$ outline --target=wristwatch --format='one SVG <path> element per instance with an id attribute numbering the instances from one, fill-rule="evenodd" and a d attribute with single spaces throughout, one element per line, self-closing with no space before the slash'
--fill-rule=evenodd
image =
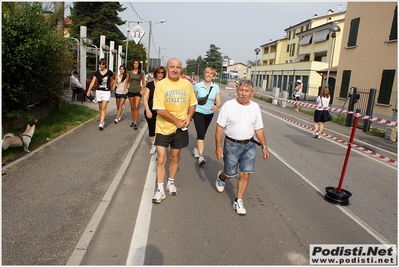
<path id="1" fill-rule="evenodd" d="M 267 148 L 266 144 L 265 146 L 262 146 L 262 149 Z"/>

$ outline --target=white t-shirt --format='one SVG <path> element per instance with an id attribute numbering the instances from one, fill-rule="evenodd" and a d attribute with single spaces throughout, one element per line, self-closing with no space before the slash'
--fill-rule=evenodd
<path id="1" fill-rule="evenodd" d="M 224 128 L 223 130 L 226 135 L 234 139 L 239 140 L 245 140 L 249 139 L 254 136 L 254 131 L 261 129 L 264 127 L 261 113 L 259 105 L 255 102 L 251 101 L 249 105 L 240 105 L 235 98 L 224 103 L 220 110 L 218 117 L 217 122 L 220 126 Z"/>
<path id="2" fill-rule="evenodd" d="M 317 106 L 329 107 L 330 98 L 329 97 L 327 98 L 318 96 L 316 100 L 317 104 Z M 324 110 L 320 108 L 321 109 L 316 108 L 316 110 Z"/>

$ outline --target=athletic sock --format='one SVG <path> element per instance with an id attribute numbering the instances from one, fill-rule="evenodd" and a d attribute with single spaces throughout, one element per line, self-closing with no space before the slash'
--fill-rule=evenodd
<path id="1" fill-rule="evenodd" d="M 173 178 L 168 178 L 168 183 L 174 183 L 174 178 L 172 179 Z"/>
<path id="2" fill-rule="evenodd" d="M 163 191 L 164 191 L 164 183 L 157 183 L 157 189 Z"/>

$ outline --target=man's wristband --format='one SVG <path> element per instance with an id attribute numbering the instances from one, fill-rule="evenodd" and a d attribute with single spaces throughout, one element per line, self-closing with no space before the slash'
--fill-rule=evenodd
<path id="1" fill-rule="evenodd" d="M 266 144 L 265 146 L 262 146 L 262 149 L 267 148 Z"/>

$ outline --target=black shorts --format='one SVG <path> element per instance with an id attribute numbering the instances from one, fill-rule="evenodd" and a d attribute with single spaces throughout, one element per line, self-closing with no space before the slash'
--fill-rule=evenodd
<path id="1" fill-rule="evenodd" d="M 157 146 L 167 147 L 170 145 L 171 148 L 176 149 L 181 149 L 187 147 L 189 142 L 189 137 L 188 130 L 183 131 L 179 129 L 178 128 L 176 132 L 169 135 L 163 135 L 158 133 L 156 134 L 154 144 Z"/>
<path id="2" fill-rule="evenodd" d="M 127 94 L 119 94 L 115 93 L 115 98 L 122 98 L 126 99 L 127 98 Z"/>
<path id="3" fill-rule="evenodd" d="M 137 97 L 135 96 L 140 97 L 141 97 L 141 96 L 140 92 L 135 93 L 129 92 L 128 91 L 128 95 L 129 99 L 131 97 Z"/>

